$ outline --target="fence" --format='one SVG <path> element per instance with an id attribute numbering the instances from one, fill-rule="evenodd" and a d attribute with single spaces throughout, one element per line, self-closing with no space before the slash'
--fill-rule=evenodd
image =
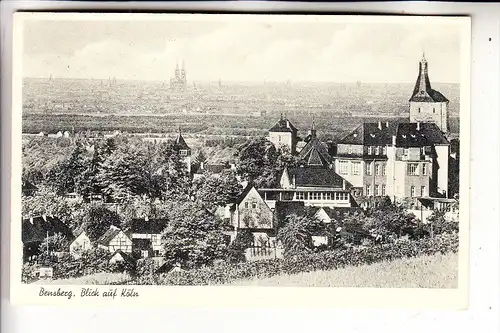
<path id="1" fill-rule="evenodd" d="M 247 261 L 252 261 L 268 259 L 279 258 L 283 258 L 283 249 L 279 247 L 267 246 L 254 246 L 247 248 L 245 252 L 245 256 Z"/>

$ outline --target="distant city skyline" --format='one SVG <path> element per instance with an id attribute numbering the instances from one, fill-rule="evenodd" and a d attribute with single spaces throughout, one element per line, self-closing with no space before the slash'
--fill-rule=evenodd
<path id="1" fill-rule="evenodd" d="M 428 62 L 431 83 L 460 83 L 460 31 L 457 26 L 436 21 L 429 21 L 400 24 L 394 23 L 331 23 L 323 20 L 307 22 L 262 21 L 226 20 L 222 16 L 221 20 L 129 21 L 108 20 L 94 21 L 27 21 L 24 28 L 23 77 L 103 79 L 109 78 L 168 82 L 173 75 L 177 63 L 185 62 L 188 84 L 221 80 L 225 82 L 319 82 L 414 83 L 418 73 L 418 64 L 424 51 Z"/>

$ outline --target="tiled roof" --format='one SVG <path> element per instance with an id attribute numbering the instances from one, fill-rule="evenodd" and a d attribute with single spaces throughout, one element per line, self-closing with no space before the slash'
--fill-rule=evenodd
<path id="1" fill-rule="evenodd" d="M 168 221 L 165 219 L 151 219 L 147 220 L 143 219 L 132 219 L 129 231 L 132 233 L 141 234 L 161 234 L 167 225 Z"/>
<path id="2" fill-rule="evenodd" d="M 332 162 L 332 157 L 329 155 L 327 147 L 315 136 L 317 135 L 312 135 L 311 139 L 307 144 L 300 152 L 298 157 L 303 161 L 309 166 L 327 166 Z"/>
<path id="3" fill-rule="evenodd" d="M 392 145 L 392 137 L 396 135 L 396 147 L 411 147 L 428 146 L 438 144 L 448 144 L 448 141 L 436 124 L 432 123 L 400 123 L 383 122 L 379 123 L 363 123 L 338 142 L 341 144 L 347 144 L 371 146 L 381 146 Z"/>
<path id="4" fill-rule="evenodd" d="M 245 188 L 236 201 L 236 204 L 240 204 L 245 198 L 254 186 L 253 182 L 249 182 Z"/>
<path id="5" fill-rule="evenodd" d="M 295 179 L 295 185 L 299 187 L 313 186 L 326 187 L 341 188 L 343 185 L 343 179 L 331 169 L 303 167 L 295 168 L 288 169 L 289 176 L 291 180 Z"/>
<path id="6" fill-rule="evenodd" d="M 118 254 L 123 258 L 124 262 L 131 266 L 135 266 L 136 263 L 134 259 L 128 254 L 119 249 L 118 249 L 111 255 L 110 259 L 117 255 Z"/>
<path id="7" fill-rule="evenodd" d="M 285 118 L 281 118 L 270 130 L 269 128 L 269 132 L 296 132 L 298 131 L 289 120 Z"/>
<path id="8" fill-rule="evenodd" d="M 121 232 L 121 229 L 118 228 L 114 226 L 111 226 L 97 241 L 97 243 L 106 246 L 108 246 L 111 241 Z"/>
<path id="9" fill-rule="evenodd" d="M 396 134 L 397 132 L 398 123 L 388 122 L 382 122 L 378 123 L 364 123 L 355 128 L 355 129 L 341 140 L 338 142 L 341 144 L 366 145 L 379 146 L 390 145 L 392 142 L 392 136 Z"/>
<path id="10" fill-rule="evenodd" d="M 443 133 L 436 124 L 432 123 L 399 123 L 396 139 L 396 147 L 419 147 L 436 145 L 445 144 L 450 144 L 446 138 Z"/>
<path id="11" fill-rule="evenodd" d="M 27 218 L 22 220 L 22 240 L 23 244 L 42 242 L 44 241 L 47 235 L 52 236 L 57 233 L 61 233 L 67 240 L 71 241 L 74 237 L 69 227 L 65 225 L 62 221 L 55 217 L 49 216 L 39 216 L 31 219 Z"/>

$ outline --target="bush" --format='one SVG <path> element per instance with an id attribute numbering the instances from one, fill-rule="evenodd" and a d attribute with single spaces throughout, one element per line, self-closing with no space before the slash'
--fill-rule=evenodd
<path id="1" fill-rule="evenodd" d="M 453 234 L 444 234 L 431 238 L 424 238 L 417 240 L 406 238 L 400 238 L 396 242 L 380 245 L 373 245 L 368 247 L 358 246 L 351 246 L 326 252 L 298 254 L 282 259 L 272 259 L 233 264 L 229 263 L 222 263 L 216 266 L 171 273 L 161 275 L 154 279 L 150 277 L 141 277 L 129 284 L 149 284 L 156 283 L 162 285 L 212 285 L 229 283 L 241 279 L 264 278 L 282 274 L 291 274 L 321 270 L 328 270 L 342 268 L 348 266 L 356 266 L 384 261 L 391 261 L 395 259 L 440 253 L 458 252 L 458 234 Z"/>

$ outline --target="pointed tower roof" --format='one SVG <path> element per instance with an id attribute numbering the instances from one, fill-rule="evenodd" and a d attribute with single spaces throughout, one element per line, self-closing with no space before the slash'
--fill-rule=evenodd
<path id="1" fill-rule="evenodd" d="M 414 89 L 413 93 L 409 101 L 412 102 L 448 102 L 448 99 L 438 91 L 432 89 L 431 86 L 428 74 L 428 64 L 424 53 L 420 61 L 419 66 L 419 72 Z"/>
<path id="2" fill-rule="evenodd" d="M 176 139 L 175 140 L 175 144 L 176 148 L 181 149 L 185 149 L 190 150 L 190 148 L 185 141 L 182 135 L 180 126 L 179 125 L 178 135 Z"/>
<path id="3" fill-rule="evenodd" d="M 317 138 L 315 134 L 312 135 L 310 140 L 304 148 L 300 152 L 298 157 L 303 161 L 305 161 L 307 166 L 322 167 L 327 167 L 331 163 L 332 159 L 325 145 Z"/>

